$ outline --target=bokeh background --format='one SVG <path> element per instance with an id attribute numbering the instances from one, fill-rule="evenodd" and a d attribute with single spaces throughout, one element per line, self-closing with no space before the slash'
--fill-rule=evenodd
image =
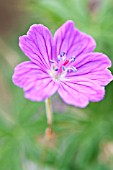
<path id="1" fill-rule="evenodd" d="M 93 36 L 97 43 L 97 47 L 95 51 L 99 51 L 105 53 L 113 61 L 113 0 L 25 0 L 0 0 L 0 170 L 113 170 L 113 81 L 106 88 L 106 94 L 103 101 L 96 103 L 90 103 L 87 108 L 81 109 L 66 105 L 62 101 L 58 95 L 53 95 L 52 100 L 54 115 L 54 120 L 53 129 L 55 134 L 51 140 L 46 140 L 44 136 L 47 125 L 46 120 L 45 107 L 44 102 L 37 103 L 29 101 L 24 98 L 22 89 L 20 89 L 12 84 L 12 76 L 14 68 L 17 64 L 27 59 L 25 55 L 20 51 L 18 44 L 18 37 L 26 33 L 30 25 L 37 23 L 45 24 L 52 32 L 54 34 L 55 30 L 67 20 L 71 19 L 79 29 Z M 111 70 L 113 73 L 113 66 Z"/>

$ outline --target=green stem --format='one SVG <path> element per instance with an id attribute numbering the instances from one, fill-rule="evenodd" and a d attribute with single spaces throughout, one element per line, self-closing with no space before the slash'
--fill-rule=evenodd
<path id="1" fill-rule="evenodd" d="M 47 121 L 49 128 L 50 128 L 52 129 L 52 125 L 53 121 L 52 123 L 53 115 L 52 109 L 51 102 L 50 98 L 47 98 L 45 101 L 46 111 Z"/>

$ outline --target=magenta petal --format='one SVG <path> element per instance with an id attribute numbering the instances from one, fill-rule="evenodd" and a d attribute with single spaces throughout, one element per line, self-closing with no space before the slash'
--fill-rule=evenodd
<path id="1" fill-rule="evenodd" d="M 107 85 L 112 79 L 113 81 L 113 77 L 111 73 L 111 72 L 106 68 L 111 67 L 111 62 L 109 58 L 105 55 L 101 53 L 87 53 L 89 54 L 85 54 L 78 57 L 75 62 L 75 67 L 77 68 L 77 72 L 76 73 L 72 73 L 67 75 L 67 78 L 73 78 L 75 76 L 83 78 L 81 79 L 87 78 L 94 81 L 100 85 L 103 86 Z"/>
<path id="2" fill-rule="evenodd" d="M 29 62 L 24 62 L 16 66 L 13 77 L 12 77 L 14 84 L 22 88 L 24 88 L 23 89 L 25 93 L 25 97 L 31 100 L 36 101 L 40 101 L 44 100 L 48 97 L 52 95 L 56 92 L 57 88 L 58 88 L 57 85 L 46 72 L 43 72 L 37 65 L 32 62 L 28 61 Z"/>
<path id="3" fill-rule="evenodd" d="M 63 80 L 60 84 L 60 88 L 59 86 L 58 92 L 59 94 L 66 103 L 77 106 L 77 107 L 81 107 L 82 108 L 87 106 L 90 100 L 91 101 L 96 102 L 102 100 L 104 96 L 105 92 L 104 87 L 102 87 L 95 83 L 95 82 L 88 79 L 84 79 L 75 77 L 75 79 L 73 80 L 65 80 L 63 83 Z"/>
<path id="4" fill-rule="evenodd" d="M 21 36 L 19 39 L 19 45 L 22 50 L 26 56 L 28 56 L 31 60 L 32 61 L 41 67 L 45 67 L 46 69 L 50 68 L 50 64 L 49 60 L 51 59 L 52 53 L 52 42 L 53 44 L 52 36 L 50 32 L 47 27 L 44 26 L 40 24 L 38 25 L 37 26 L 36 24 L 31 26 L 27 34 L 28 35 Z"/>
<path id="5" fill-rule="evenodd" d="M 78 29 L 74 27 L 74 22 L 72 21 L 68 21 L 62 25 L 56 32 L 54 38 L 56 46 L 57 55 L 61 52 L 66 52 L 67 56 L 69 57 L 73 56 L 73 55 L 77 57 L 79 55 L 86 53 L 91 52 L 95 49 L 96 45 L 96 44 L 93 38 L 90 36 L 84 33 L 79 31 Z"/>
<path id="6" fill-rule="evenodd" d="M 47 78 L 49 79 L 37 80 L 37 81 L 33 88 L 32 88 L 29 90 L 25 91 L 25 96 L 26 98 L 31 100 L 34 101 L 42 101 L 54 94 L 57 90 L 58 88 L 57 84 L 53 81 L 52 82 L 51 78 Z"/>

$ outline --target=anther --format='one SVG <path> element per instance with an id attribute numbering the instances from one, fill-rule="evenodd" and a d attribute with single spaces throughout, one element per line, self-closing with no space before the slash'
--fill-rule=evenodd
<path id="1" fill-rule="evenodd" d="M 59 54 L 57 58 L 58 60 L 59 62 L 61 58 Z"/>
<path id="2" fill-rule="evenodd" d="M 74 67 L 70 68 L 69 69 L 68 67 L 67 72 L 72 72 L 70 71 L 76 72 L 78 70 Z"/>
<path id="3" fill-rule="evenodd" d="M 66 58 L 66 53 L 65 52 L 61 52 L 60 55 L 60 56 L 63 60 L 64 62 Z"/>
<path id="4" fill-rule="evenodd" d="M 58 68 L 55 68 L 54 71 L 58 71 Z"/>
<path id="5" fill-rule="evenodd" d="M 66 70 L 65 66 L 62 66 L 62 70 L 65 71 Z"/>
<path id="6" fill-rule="evenodd" d="M 55 61 L 54 60 L 50 60 L 51 63 L 55 63 Z"/>
<path id="7" fill-rule="evenodd" d="M 62 57 L 67 53 L 64 52 L 60 52 L 60 56 Z"/>
<path id="8" fill-rule="evenodd" d="M 68 61 L 70 62 L 74 62 L 76 58 L 74 57 L 76 56 L 72 56 L 70 60 Z"/>
<path id="9" fill-rule="evenodd" d="M 73 66 L 72 68 L 75 73 L 77 71 L 76 67 Z"/>

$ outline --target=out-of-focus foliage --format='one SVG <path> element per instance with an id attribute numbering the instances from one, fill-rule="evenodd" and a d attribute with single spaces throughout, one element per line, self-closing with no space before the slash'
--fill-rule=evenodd
<path id="1" fill-rule="evenodd" d="M 45 130 L 47 126 L 44 102 L 38 103 L 29 101 L 25 99 L 22 90 L 14 86 L 11 79 L 13 72 L 13 70 L 17 63 L 27 59 L 23 53 L 20 50 L 18 46 L 18 39 L 19 35 L 23 35 L 33 23 L 40 23 L 49 27 L 53 33 L 64 22 L 69 19 L 74 20 L 76 26 L 81 30 L 91 35 L 96 39 L 97 45 L 96 51 L 102 52 L 108 55 L 113 62 L 113 0 L 41 0 L 43 1 L 36 0 L 22 1 L 17 4 L 10 0 L 6 2 L 4 1 L 0 1 L 0 8 L 2 12 L 0 19 L 0 88 L 0 170 L 77 170 L 113 170 L 113 83 L 109 84 L 106 89 L 105 99 L 98 103 L 90 103 L 86 109 L 79 109 L 65 105 L 57 95 L 53 96 L 52 98 L 54 113 L 54 120 L 53 129 L 55 134 L 53 139 L 49 142 L 44 136 Z M 7 18 L 5 15 L 7 10 Z M 110 70 L 113 71 L 113 66 Z"/>

